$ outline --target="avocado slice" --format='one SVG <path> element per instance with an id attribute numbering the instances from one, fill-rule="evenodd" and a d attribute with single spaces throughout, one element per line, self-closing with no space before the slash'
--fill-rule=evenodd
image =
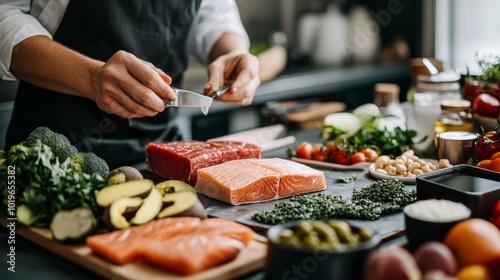
<path id="1" fill-rule="evenodd" d="M 157 217 L 160 218 L 176 216 L 191 216 L 203 218 L 206 218 L 206 212 L 197 195 L 193 188 L 188 184 L 179 180 L 167 180 L 156 185 L 156 188 L 162 192 L 163 196 L 162 200 L 163 204 L 163 209 L 159 212 Z"/>
<path id="2" fill-rule="evenodd" d="M 121 198 L 128 197 L 137 197 L 144 198 L 148 196 L 154 187 L 154 181 L 147 179 L 142 179 L 138 180 L 135 180 L 108 186 L 99 191 L 97 195 L 96 200 L 97 204 L 102 207 L 108 207 L 117 200 Z"/>
<path id="3" fill-rule="evenodd" d="M 122 229 L 130 227 L 130 223 L 124 215 L 127 211 L 129 218 L 131 213 L 137 213 L 143 203 L 143 199 L 140 197 L 122 197 L 113 202 L 107 210 L 103 218 L 103 221 L 106 227 L 111 230 Z"/>
<path id="4" fill-rule="evenodd" d="M 152 188 L 151 192 L 147 198 L 143 199 L 142 206 L 138 210 L 135 215 L 130 221 L 130 223 L 137 225 L 143 224 L 148 222 L 154 219 L 158 214 L 163 207 L 162 196 L 161 192 L 155 188 Z"/>

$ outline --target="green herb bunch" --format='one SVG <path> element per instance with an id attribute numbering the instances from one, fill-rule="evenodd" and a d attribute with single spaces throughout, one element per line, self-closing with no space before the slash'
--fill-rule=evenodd
<path id="1" fill-rule="evenodd" d="M 395 179 L 377 181 L 366 187 L 360 191 L 353 191 L 352 200 L 347 200 L 338 195 L 318 194 L 299 196 L 295 196 L 283 202 L 276 204 L 274 209 L 270 211 L 260 211 L 252 215 L 252 219 L 265 224 L 279 224 L 287 222 L 303 220 L 353 219 L 374 220 L 380 219 L 384 215 L 390 214 L 401 211 L 406 205 L 416 201 L 416 191 L 411 191 L 406 189 L 403 183 Z"/>
<path id="2" fill-rule="evenodd" d="M 0 178 L 8 178 L 9 166 L 15 169 L 14 179 L 15 185 L 15 201 L 17 205 L 26 205 L 34 215 L 30 220 L 30 224 L 43 227 L 47 227 L 53 216 L 60 210 L 69 210 L 81 206 L 90 208 L 96 216 L 100 210 L 96 204 L 95 199 L 97 192 L 107 185 L 107 181 L 99 175 L 95 174 L 90 175 L 73 169 L 71 165 L 71 159 L 67 158 L 64 162 L 60 162 L 58 157 L 53 153 L 50 147 L 38 140 L 22 142 L 13 146 L 6 152 L 2 151 L 0 155 Z M 1 180 L 0 185 L 0 198 L 6 208 L 8 207 L 8 189 L 7 180 Z"/>

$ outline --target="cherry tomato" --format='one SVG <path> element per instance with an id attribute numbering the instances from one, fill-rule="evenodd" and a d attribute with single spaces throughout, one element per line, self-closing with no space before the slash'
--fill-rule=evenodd
<path id="1" fill-rule="evenodd" d="M 494 224 L 500 229 L 500 200 L 498 200 L 495 204 L 491 212 L 490 219 L 490 221 Z"/>
<path id="2" fill-rule="evenodd" d="M 351 164 L 350 159 L 345 151 L 341 149 L 335 149 L 332 154 L 333 162 L 339 164 L 345 165 L 349 165 Z"/>
<path id="3" fill-rule="evenodd" d="M 328 150 L 320 146 L 314 146 L 313 148 L 312 159 L 319 161 L 326 161 L 328 157 Z"/>
<path id="4" fill-rule="evenodd" d="M 367 160 L 368 161 L 373 162 L 377 159 L 379 155 L 378 154 L 374 149 L 369 148 L 365 148 L 363 149 L 362 149 L 358 152 L 361 152 L 366 156 Z"/>
<path id="5" fill-rule="evenodd" d="M 306 142 L 303 142 L 297 147 L 296 152 L 296 156 L 299 158 L 307 159 L 311 159 L 312 158 L 313 146 L 311 143 Z"/>
<path id="6" fill-rule="evenodd" d="M 487 169 L 490 170 L 498 172 L 500 172 L 500 158 L 496 158 L 498 159 L 490 160 L 492 161 L 488 164 Z"/>
<path id="7" fill-rule="evenodd" d="M 478 94 L 480 90 L 482 93 L 482 88 L 477 81 L 471 81 L 466 83 L 465 83 L 463 87 L 462 88 L 463 94 L 465 98 L 466 99 L 472 102 L 473 102 L 474 99 Z"/>
<path id="8" fill-rule="evenodd" d="M 367 158 L 364 153 L 360 152 L 355 152 L 351 157 L 351 164 L 361 163 L 363 162 L 367 162 Z"/>
<path id="9" fill-rule="evenodd" d="M 500 151 L 500 143 L 499 136 L 498 132 L 494 131 L 488 131 L 481 137 L 476 141 L 475 148 L 475 154 L 478 161 L 481 161 L 485 159 L 490 159 L 495 153 Z"/>
<path id="10" fill-rule="evenodd" d="M 489 164 L 492 161 L 489 159 L 484 159 L 486 160 L 482 160 L 475 165 L 480 168 L 487 169 Z"/>
<path id="11" fill-rule="evenodd" d="M 494 160 L 495 159 L 500 158 L 500 151 L 495 153 L 490 157 L 490 160 Z"/>
<path id="12" fill-rule="evenodd" d="M 475 97 L 473 103 L 473 110 L 478 114 L 482 116 L 497 118 L 499 114 L 500 110 L 500 101 L 495 97 L 491 95 L 486 93 L 482 93 Z"/>

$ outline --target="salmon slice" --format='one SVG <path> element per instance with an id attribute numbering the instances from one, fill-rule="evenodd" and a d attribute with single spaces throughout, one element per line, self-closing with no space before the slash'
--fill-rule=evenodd
<path id="1" fill-rule="evenodd" d="M 198 180 L 195 186 L 197 192 L 233 205 L 244 203 L 258 202 L 326 189 L 326 180 L 323 172 L 293 161 L 276 158 L 268 159 L 246 159 L 236 160 L 198 170 Z"/>
<path id="2" fill-rule="evenodd" d="M 203 220 L 194 232 L 179 234 L 173 237 L 147 241 L 139 250 L 139 253 L 143 259 L 156 265 L 177 273 L 186 275 L 196 273 L 204 270 L 230 261 L 236 257 L 243 248 L 253 240 L 253 231 L 246 226 L 237 223 L 233 221 L 221 218 L 213 218 Z"/>
<path id="3" fill-rule="evenodd" d="M 242 242 L 231 238 L 227 236 L 219 235 L 215 232 L 204 233 L 200 232 L 193 233 L 181 234 L 168 239 L 157 240 L 152 242 L 147 242 L 140 250 L 143 259 L 149 262 L 173 272 L 184 275 L 193 274 L 218 265 L 225 263 L 234 259 L 245 246 Z"/>
<path id="4" fill-rule="evenodd" d="M 250 164 L 242 160 L 234 160 L 232 161 L 204 168 L 198 170 L 198 179 L 194 189 L 200 193 L 208 196 L 234 205 L 244 203 L 259 201 L 271 200 L 278 197 L 279 175 L 277 172 L 256 165 Z"/>
<path id="5" fill-rule="evenodd" d="M 324 173 L 305 165 L 292 161 L 279 158 L 272 158 L 268 159 L 250 159 L 245 161 L 268 169 L 276 172 L 280 174 L 280 181 L 278 191 L 278 197 L 285 197 L 297 194 L 312 192 L 326 189 L 326 183 Z"/>
<path id="6" fill-rule="evenodd" d="M 107 233 L 90 236 L 86 238 L 86 245 L 95 252 L 103 256 L 117 264 L 124 264 L 133 261 L 139 257 L 139 248 L 149 240 L 163 239 L 183 233 L 190 232 L 194 232 L 201 222 L 200 218 L 188 217 L 180 217 L 176 218 L 168 218 L 155 220 L 143 225 L 131 227 L 127 229 L 114 231 Z"/>
<path id="7" fill-rule="evenodd" d="M 198 230 L 204 232 L 214 232 L 220 235 L 232 238 L 241 242 L 247 245 L 254 239 L 254 232 L 250 228 L 246 226 L 227 219 L 221 218 L 211 218 L 202 220 L 201 225 Z"/>

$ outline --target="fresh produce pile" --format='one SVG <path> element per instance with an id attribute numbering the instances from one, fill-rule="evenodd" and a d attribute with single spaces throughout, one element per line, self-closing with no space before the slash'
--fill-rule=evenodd
<path id="1" fill-rule="evenodd" d="M 376 220 L 385 215 L 401 211 L 406 205 L 411 203 L 416 200 L 416 191 L 411 191 L 406 189 L 403 183 L 395 179 L 383 179 L 373 183 L 359 191 L 354 190 L 352 196 L 352 200 L 347 200 L 338 195 L 318 194 L 299 196 L 295 196 L 283 202 L 276 204 L 274 209 L 270 211 L 260 211 L 252 215 L 252 219 L 265 224 L 279 224 L 287 222 L 303 220 L 355 219 Z"/>
<path id="2" fill-rule="evenodd" d="M 388 246 L 377 249 L 370 254 L 365 262 L 363 269 L 364 273 L 364 279 L 369 280 L 423 279 L 462 280 L 478 279 L 485 280 L 500 279 L 500 231 L 488 221 L 477 218 L 470 218 L 458 223 L 449 230 L 443 241 L 427 241 L 413 251 L 409 251 L 403 247 L 397 246 Z"/>
<path id="3" fill-rule="evenodd" d="M 13 178 L 14 185 L 5 180 L 0 181 L 0 197 L 6 211 L 10 203 L 14 202 L 18 205 L 16 213 L 18 220 L 25 225 L 48 226 L 55 214 L 62 210 L 70 210 L 80 207 L 89 208 L 94 215 L 98 215 L 100 210 L 95 201 L 95 194 L 108 183 L 104 178 L 109 171 L 107 163 L 93 153 L 78 153 L 76 149 L 64 135 L 58 134 L 45 127 L 39 127 L 28 136 L 27 140 L 12 146 L 8 151 L 0 151 L 0 178 Z"/>
<path id="4" fill-rule="evenodd" d="M 325 118 L 324 123 L 320 125 L 320 136 L 324 139 L 320 146 L 309 143 L 302 143 L 294 150 L 289 148 L 289 156 L 322 161 L 346 165 L 354 164 L 362 162 L 372 162 L 376 160 L 379 155 L 387 155 L 393 159 L 397 156 L 410 149 L 414 143 L 414 139 L 418 133 L 414 130 L 408 130 L 402 122 L 395 116 L 382 116 L 379 109 L 375 104 L 369 103 L 357 107 L 352 113 L 343 112 L 331 114 Z M 425 138 L 419 141 L 424 141 Z"/>
<path id="5" fill-rule="evenodd" d="M 481 137 L 476 141 L 474 149 L 475 149 L 475 157 L 471 160 L 472 162 L 477 161 L 476 166 L 482 168 L 498 172 L 500 172 L 500 118 L 498 124 L 495 130 L 489 131 L 481 135 Z"/>
<path id="6" fill-rule="evenodd" d="M 500 57 L 489 56 L 484 58 L 478 58 L 478 63 L 481 68 L 483 73 L 478 77 L 467 77 L 466 82 L 463 87 L 463 94 L 465 98 L 471 101 L 473 105 L 473 109 L 475 113 L 486 117 L 496 118 L 500 117 Z"/>

